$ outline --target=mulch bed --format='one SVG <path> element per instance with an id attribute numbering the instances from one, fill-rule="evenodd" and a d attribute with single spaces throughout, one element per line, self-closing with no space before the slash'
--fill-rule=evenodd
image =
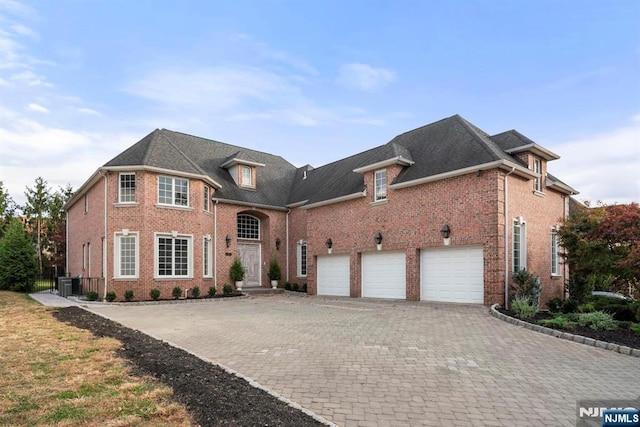
<path id="1" fill-rule="evenodd" d="M 195 422 L 202 426 L 318 426 L 324 425 L 301 411 L 290 406 L 264 391 L 253 387 L 245 380 L 227 372 L 219 367 L 206 362 L 180 349 L 77 307 L 59 308 L 53 315 L 60 321 L 88 330 L 98 337 L 104 336 L 114 338 L 122 342 L 122 348 L 118 351 L 119 356 L 130 362 L 134 375 L 150 375 L 173 389 L 175 400 L 185 405 Z"/>
<path id="2" fill-rule="evenodd" d="M 633 348 L 640 349 L 640 335 L 637 334 L 627 326 L 621 326 L 616 330 L 612 331 L 602 330 L 595 330 L 588 327 L 583 327 L 576 325 L 570 329 L 565 331 L 572 334 L 582 336 Z M 544 311 L 540 311 L 530 319 L 518 319 L 529 323 L 538 324 L 538 320 L 549 319 L 555 317 L 548 312 Z M 514 312 L 498 308 L 498 311 L 508 316 L 516 318 Z"/>

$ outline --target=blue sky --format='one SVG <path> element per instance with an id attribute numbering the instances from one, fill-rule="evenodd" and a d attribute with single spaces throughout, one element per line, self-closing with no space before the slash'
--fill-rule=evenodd
<path id="1" fill-rule="evenodd" d="M 147 0 L 125 1 L 78 0 L 26 1 L 0 0 L 0 178 L 16 202 L 24 203 L 24 190 L 40 175 L 54 188 L 69 183 L 77 189 L 97 168 L 156 128 L 165 128 L 278 154 L 295 164 L 319 166 L 387 142 L 396 135 L 458 113 L 491 135 L 514 128 L 562 157 L 550 164 L 550 172 L 580 191 L 579 200 L 627 203 L 640 200 L 640 4 L 637 0 L 443 1 L 270 0 L 180 1 Z"/>

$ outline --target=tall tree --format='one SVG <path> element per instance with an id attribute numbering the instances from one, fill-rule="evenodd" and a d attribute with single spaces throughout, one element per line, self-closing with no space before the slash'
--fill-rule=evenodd
<path id="1" fill-rule="evenodd" d="M 42 239 L 45 226 L 45 218 L 49 215 L 50 197 L 49 189 L 46 181 L 41 177 L 37 177 L 33 188 L 27 187 L 25 194 L 27 202 L 23 209 L 23 213 L 26 215 L 29 225 L 33 231 L 35 238 L 39 272 L 41 276 L 43 272 L 43 250 Z"/>
<path id="2" fill-rule="evenodd" d="M 73 190 L 70 184 L 65 187 L 61 187 L 54 193 L 50 197 L 48 210 L 49 214 L 45 224 L 47 228 L 46 233 L 45 248 L 52 256 L 51 262 L 54 268 L 54 273 L 56 277 L 59 275 L 58 266 L 65 265 L 66 239 L 66 215 L 63 206 L 69 201 L 73 194 Z"/>
<path id="3" fill-rule="evenodd" d="M 13 217 L 16 209 L 16 205 L 4 185 L 3 181 L 0 181 L 0 238 L 4 235 L 9 219 Z"/>

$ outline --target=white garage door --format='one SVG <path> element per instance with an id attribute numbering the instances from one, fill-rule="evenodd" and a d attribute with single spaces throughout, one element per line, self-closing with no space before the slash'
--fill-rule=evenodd
<path id="1" fill-rule="evenodd" d="M 483 258 L 483 248 L 479 246 L 471 246 L 469 247 L 456 247 L 433 249 L 424 249 L 421 253 L 421 300 L 469 303 L 484 303 Z"/>
<path id="2" fill-rule="evenodd" d="M 350 296 L 350 263 L 348 255 L 335 255 L 333 256 L 319 256 L 317 259 L 317 291 L 318 295 L 340 296 Z"/>
<path id="3" fill-rule="evenodd" d="M 404 252 L 377 252 L 373 253 L 367 253 L 362 255 L 362 297 L 406 299 L 406 265 Z"/>

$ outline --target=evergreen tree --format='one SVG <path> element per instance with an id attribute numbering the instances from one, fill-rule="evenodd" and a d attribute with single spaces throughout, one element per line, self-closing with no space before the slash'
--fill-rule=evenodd
<path id="1" fill-rule="evenodd" d="M 17 219 L 12 219 L 9 223 L 5 236 L 0 241 L 0 289 L 7 290 L 12 290 L 20 292 L 29 292 L 33 290 L 37 274 L 37 263 L 36 254 L 30 239 L 21 223 Z"/>
<path id="2" fill-rule="evenodd" d="M 4 186 L 4 182 L 0 181 L 0 238 L 3 236 L 10 218 L 14 216 L 16 206 L 15 203 Z"/>

